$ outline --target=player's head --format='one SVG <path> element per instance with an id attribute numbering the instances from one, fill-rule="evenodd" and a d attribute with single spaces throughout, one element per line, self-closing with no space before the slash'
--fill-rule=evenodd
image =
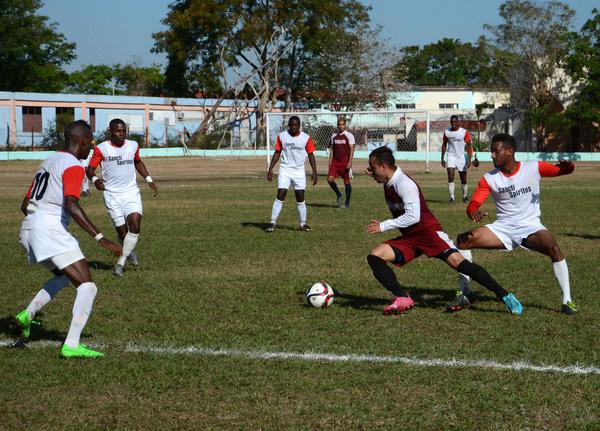
<path id="1" fill-rule="evenodd" d="M 372 151 L 369 155 L 369 166 L 367 170 L 373 178 L 373 179 L 379 183 L 383 183 L 388 181 L 396 170 L 395 158 L 391 149 L 385 145 Z"/>
<path id="2" fill-rule="evenodd" d="M 65 143 L 65 150 L 69 152 L 79 159 L 86 159 L 88 156 L 92 145 L 93 135 L 90 125 L 82 119 L 71 123 L 66 126 L 64 131 Z"/>
<path id="3" fill-rule="evenodd" d="M 345 131 L 347 127 L 347 125 L 345 117 L 341 116 L 343 117 L 339 117 L 337 121 L 337 126 L 338 130 L 340 133 Z"/>
<path id="4" fill-rule="evenodd" d="M 514 137 L 505 133 L 500 133 L 492 136 L 491 151 L 491 156 L 495 167 L 500 168 L 504 167 L 507 162 L 514 162 L 514 155 L 516 147 L 516 143 Z"/>
<path id="5" fill-rule="evenodd" d="M 459 125 L 459 119 L 457 115 L 452 115 L 450 118 L 450 119 L 451 128 L 454 130 L 458 129 Z"/>
<path id="6" fill-rule="evenodd" d="M 118 118 L 114 118 L 116 119 L 111 120 L 109 124 L 109 132 L 111 136 L 111 142 L 118 145 L 124 144 L 123 143 L 126 138 L 127 134 L 127 130 L 125 122 Z"/>
<path id="7" fill-rule="evenodd" d="M 290 135 L 295 136 L 300 132 L 300 120 L 298 116 L 291 116 L 288 121 L 288 131 Z"/>

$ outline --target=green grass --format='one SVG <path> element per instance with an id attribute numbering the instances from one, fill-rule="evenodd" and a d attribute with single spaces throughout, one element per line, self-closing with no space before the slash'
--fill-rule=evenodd
<path id="1" fill-rule="evenodd" d="M 147 159 L 146 163 L 161 189 L 156 200 L 142 183 L 144 215 L 138 251 L 142 267 L 117 280 L 109 273 L 114 260 L 77 226 L 71 227 L 91 265 L 99 293 L 82 342 L 102 347 L 107 354 L 102 360 L 68 361 L 58 359 L 58 345 L 26 349 L 0 348 L 0 429 L 313 429 L 600 429 L 600 376 L 477 368 L 426 367 L 396 363 L 366 363 L 270 359 L 192 354 L 131 353 L 126 346 L 219 348 L 269 352 L 314 352 L 405 357 L 427 359 L 487 360 L 506 363 L 600 366 L 599 227 L 597 223 L 599 170 L 594 166 L 580 166 L 572 176 L 542 180 L 542 222 L 555 234 L 569 264 L 573 296 L 582 313 L 571 318 L 559 314 L 561 296 L 548 257 L 522 250 L 511 253 L 475 251 L 475 259 L 523 302 L 525 309 L 522 319 L 511 316 L 490 294 L 475 286 L 484 299 L 470 310 L 454 314 L 444 313 L 445 305 L 454 295 L 456 274 L 439 261 L 422 257 L 396 272 L 401 283 L 409 288 L 418 306 L 399 318 L 381 316 L 381 309 L 390 301 L 387 293 L 374 279 L 364 257 L 377 243 L 395 234 L 368 235 L 363 228 L 372 219 L 389 217 L 379 185 L 364 176 L 355 177 L 352 209 L 333 209 L 334 197 L 322 176 L 318 186 L 307 190 L 310 233 L 296 231 L 297 213 L 291 192 L 286 200 L 276 233 L 263 233 L 277 187 L 263 180 L 262 164 L 236 160 L 227 162 L 180 159 L 182 167 L 174 169 L 174 160 Z M 9 162 L 0 164 L 0 233 L 2 281 L 0 285 L 0 341 L 11 337 L 8 318 L 25 307 L 48 276 L 40 267 L 28 268 L 17 238 L 20 222 L 19 205 L 36 162 Z M 414 175 L 450 237 L 471 228 L 462 204 L 448 205 L 444 172 Z M 62 341 L 66 335 L 75 292 L 67 288 L 41 313 L 42 327 L 33 329 L 32 339 Z M 306 306 L 303 294 L 306 287 L 322 278 L 342 293 L 331 308 L 319 311 Z M 99 192 L 82 200 L 84 208 L 106 235 L 112 232 Z M 206 174 L 215 162 L 223 164 L 224 174 Z M 471 185 L 485 171 L 471 173 Z"/>

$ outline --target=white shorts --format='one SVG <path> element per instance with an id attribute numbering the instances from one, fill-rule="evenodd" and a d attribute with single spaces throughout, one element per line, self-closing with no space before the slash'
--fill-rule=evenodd
<path id="1" fill-rule="evenodd" d="M 58 228 L 56 229 L 21 229 L 19 239 L 21 244 L 28 254 L 28 260 L 30 265 L 38 263 L 47 269 L 52 270 L 55 268 L 61 270 L 75 262 L 86 258 L 81 251 L 77 240 L 64 228 Z"/>
<path id="2" fill-rule="evenodd" d="M 278 189 L 288 189 L 291 184 L 294 188 L 294 190 L 306 190 L 306 176 L 304 168 L 300 169 L 290 169 L 280 168 L 278 175 Z"/>
<path id="3" fill-rule="evenodd" d="M 446 166 L 448 167 L 446 168 L 454 168 L 463 173 L 466 169 L 466 158 L 464 155 L 461 157 L 457 157 L 453 155 L 448 154 Z"/>
<path id="4" fill-rule="evenodd" d="M 547 230 L 545 226 L 538 221 L 525 225 L 516 227 L 513 225 L 497 221 L 493 223 L 484 226 L 489 229 L 499 238 L 504 245 L 507 251 L 511 251 L 519 247 L 523 247 L 523 241 L 532 234 L 533 234 L 541 230 Z"/>
<path id="5" fill-rule="evenodd" d="M 105 191 L 103 193 L 104 202 L 110 216 L 115 227 L 121 226 L 126 224 L 126 219 L 129 214 L 136 213 L 143 214 L 141 196 L 139 190 L 136 190 L 129 193 L 113 193 Z"/>

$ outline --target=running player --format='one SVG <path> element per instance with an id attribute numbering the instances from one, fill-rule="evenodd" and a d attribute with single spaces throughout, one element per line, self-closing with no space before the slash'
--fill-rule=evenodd
<path id="1" fill-rule="evenodd" d="M 330 146 L 329 167 L 327 180 L 329 185 L 336 195 L 336 207 L 342 208 L 342 194 L 334 180 L 337 176 L 343 179 L 345 187 L 345 200 L 344 204 L 345 208 L 349 208 L 352 190 L 351 181 L 351 175 L 352 163 L 355 147 L 355 139 L 352 133 L 346 130 L 346 118 L 340 117 L 337 122 L 338 131 L 332 135 L 330 142 Z"/>
<path id="2" fill-rule="evenodd" d="M 497 298 L 502 300 L 511 313 L 520 315 L 523 308 L 516 298 L 500 286 L 483 267 L 469 261 L 458 251 L 428 207 L 419 186 L 395 164 L 393 153 L 388 147 L 380 147 L 369 154 L 369 166 L 366 171 L 376 182 L 384 184 L 384 195 L 393 218 L 383 221 L 373 220 L 365 227 L 368 233 L 373 234 L 399 228 L 402 235 L 393 239 L 385 241 L 374 248 L 366 258 L 376 279 L 389 291 L 394 295 L 394 301 L 383 309 L 383 314 L 402 313 L 413 307 L 414 303 L 406 290 L 401 287 L 393 271 L 386 263 L 391 262 L 399 267 L 405 265 L 422 254 L 440 259 L 453 269 L 472 278 L 496 294 Z"/>
<path id="3" fill-rule="evenodd" d="M 20 234 L 20 242 L 27 252 L 30 264 L 37 263 L 54 273 L 54 277 L 46 281 L 27 308 L 14 316 L 21 329 L 23 339 L 28 339 L 33 319 L 37 312 L 54 298 L 56 294 L 71 282 L 76 287 L 77 293 L 73 308 L 73 315 L 69 331 L 60 353 L 62 357 L 100 357 L 104 354 L 91 349 L 80 343 L 80 336 L 90 315 L 98 288 L 92 280 L 87 262 L 79 247 L 77 240 L 68 232 L 67 228 L 71 217 L 84 230 L 97 240 L 99 245 L 117 256 L 122 252 L 121 247 L 105 238 L 93 224 L 79 204 L 80 190 L 85 171 L 80 161 L 88 156 L 92 140 L 92 132 L 90 126 L 84 121 L 80 120 L 65 126 L 65 149 L 50 156 L 40 165 L 21 205 L 21 210 L 26 216 L 22 224 Z"/>
<path id="4" fill-rule="evenodd" d="M 492 137 L 491 155 L 495 168 L 482 177 L 467 208 L 468 217 L 478 223 L 488 214 L 480 211 L 480 207 L 491 193 L 496 206 L 497 221 L 459 235 L 457 241 L 458 249 L 498 249 L 510 251 L 518 247 L 523 247 L 549 256 L 553 264 L 553 270 L 563 295 L 561 312 L 568 315 L 574 314 L 578 309 L 571 299 L 568 266 L 559 246 L 551 233 L 541 224 L 540 197 L 540 177 L 554 177 L 572 173 L 575 168 L 573 162 L 562 160 L 555 165 L 540 161 L 519 162 L 515 160 L 515 139 L 511 135 L 502 133 Z M 470 305 L 468 288 L 462 291 L 465 305 Z"/>
<path id="5" fill-rule="evenodd" d="M 124 121 L 120 119 L 113 119 L 109 124 L 110 140 L 103 142 L 95 147 L 92 158 L 87 169 L 87 175 L 98 190 L 103 191 L 104 202 L 118 235 L 119 239 L 123 246 L 123 252 L 113 269 L 113 274 L 119 277 L 123 277 L 125 263 L 127 259 L 136 268 L 140 262 L 134 252 L 140 232 L 142 213 L 142 205 L 140 193 L 136 180 L 136 170 L 144 177 L 156 197 L 159 188 L 149 175 L 147 169 L 139 156 L 139 147 L 138 142 L 126 139 L 127 131 Z M 95 173 L 96 168 L 101 165 L 103 178 L 98 178 Z"/>
<path id="6" fill-rule="evenodd" d="M 280 133 L 277 138 L 275 150 L 268 169 L 267 178 L 271 182 L 273 178 L 273 169 L 281 155 L 281 161 L 278 176 L 278 188 L 277 195 L 272 207 L 271 222 L 266 228 L 266 232 L 273 232 L 289 187 L 291 184 L 294 188 L 299 216 L 300 230 L 308 232 L 312 229 L 306 224 L 307 218 L 307 210 L 305 200 L 306 176 L 304 167 L 307 156 L 312 170 L 312 184 L 317 185 L 317 172 L 314 154 L 315 148 L 312 138 L 300 130 L 300 119 L 296 116 L 291 116 L 288 122 L 288 130 Z"/>
<path id="7" fill-rule="evenodd" d="M 471 164 L 471 157 L 472 153 L 471 144 L 471 137 L 469 132 L 458 125 L 458 116 L 452 115 L 450 119 L 451 127 L 444 131 L 442 148 L 441 153 L 441 166 L 447 168 L 448 182 L 448 187 L 450 196 L 449 201 L 451 204 L 455 199 L 454 181 L 455 175 L 455 170 L 458 170 L 462 189 L 464 203 L 468 202 L 467 170 Z M 447 153 L 447 162 L 444 158 Z M 467 155 L 465 158 L 465 148 Z"/>

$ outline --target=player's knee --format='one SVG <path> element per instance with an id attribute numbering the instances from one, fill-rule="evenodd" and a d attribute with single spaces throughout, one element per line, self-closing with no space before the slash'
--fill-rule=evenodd
<path id="1" fill-rule="evenodd" d="M 380 256 L 378 256 L 372 253 L 376 252 L 374 249 L 367 257 L 367 261 L 372 270 L 374 270 L 374 271 L 383 264 L 386 264 L 385 260 Z"/>
<path id="2" fill-rule="evenodd" d="M 553 242 L 550 246 L 548 250 L 548 254 L 554 262 L 558 262 L 564 258 L 562 254 L 561 250 L 559 246 L 556 242 Z"/>
<path id="3" fill-rule="evenodd" d="M 471 248 L 471 243 L 470 238 L 472 237 L 472 233 L 470 231 L 458 235 L 456 242 L 458 248 L 463 250 L 467 250 Z"/>

